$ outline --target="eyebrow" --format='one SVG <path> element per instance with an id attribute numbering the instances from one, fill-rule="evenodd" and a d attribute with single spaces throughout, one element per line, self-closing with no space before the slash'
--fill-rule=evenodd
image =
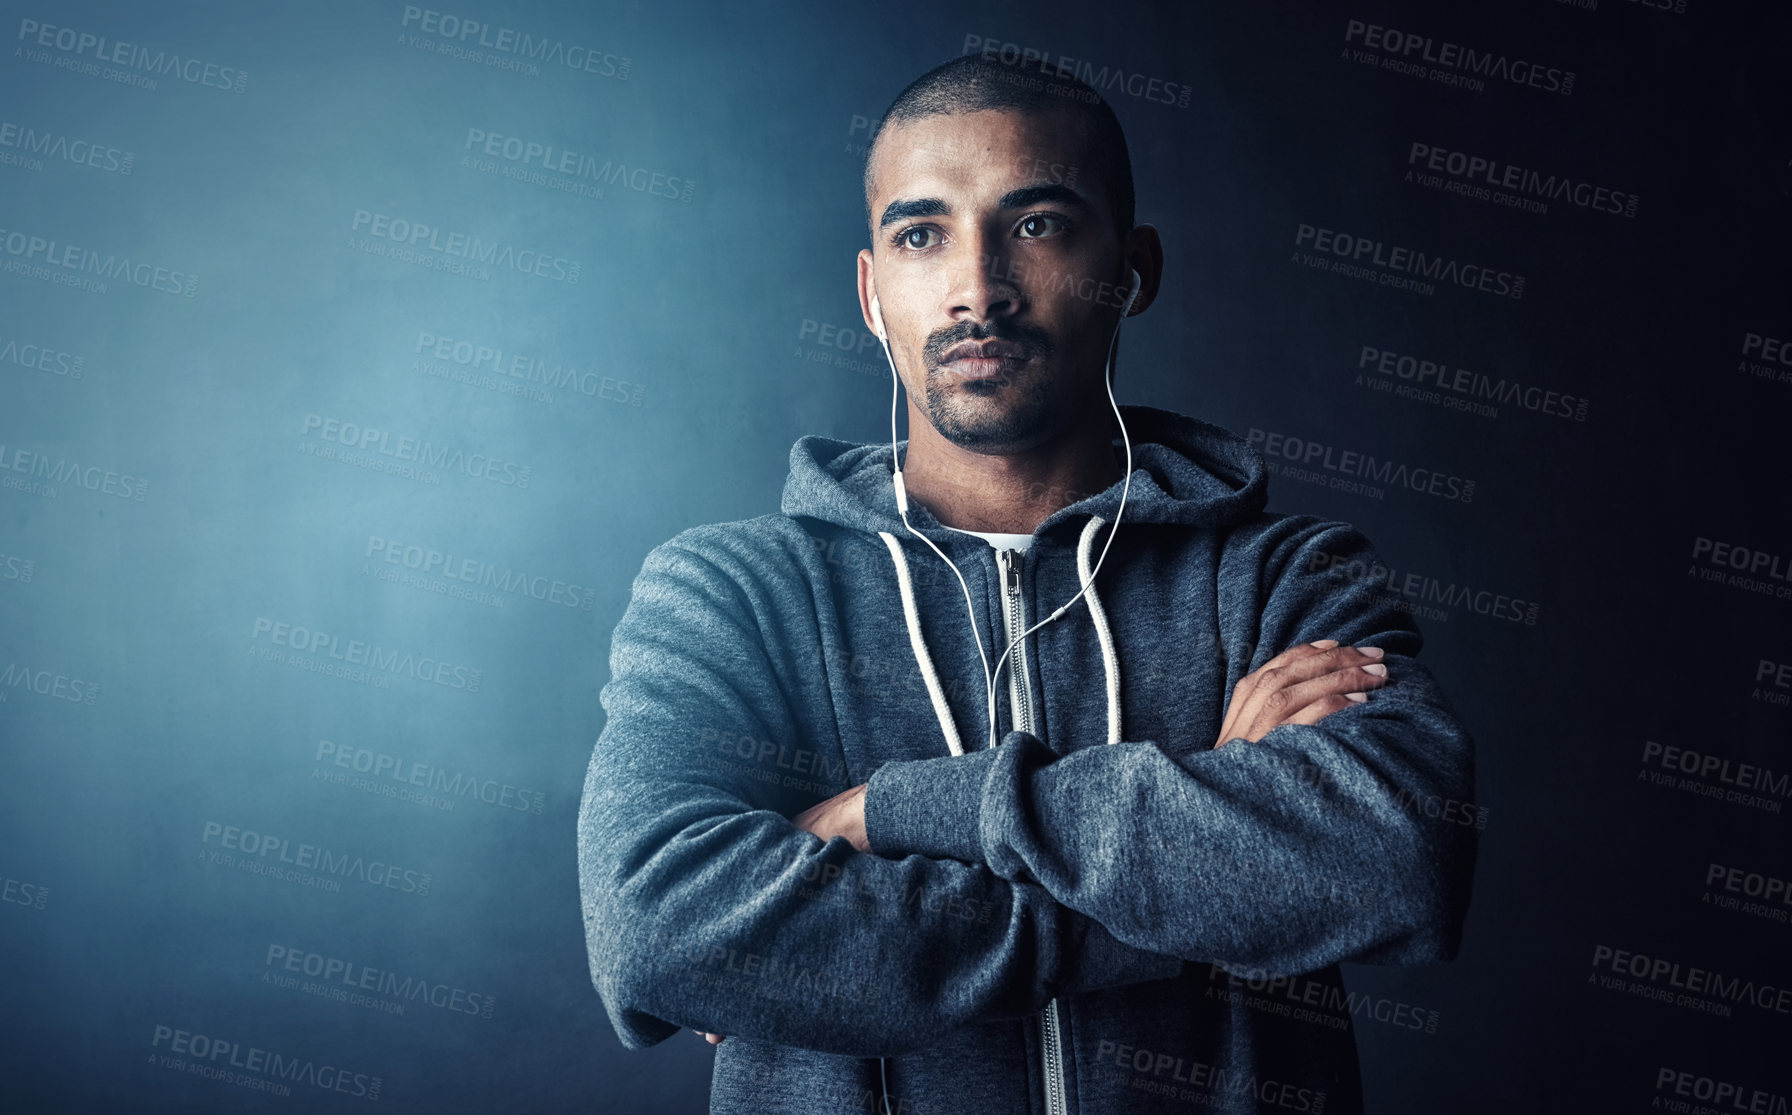
<path id="1" fill-rule="evenodd" d="M 1093 211 L 1093 204 L 1078 191 L 1061 184 L 1043 184 L 1017 188 L 1002 195 L 997 204 L 998 208 L 1004 210 L 1024 208 L 1046 203 L 1055 203 L 1087 213 Z M 936 198 L 898 199 L 884 209 L 879 222 L 880 229 L 909 218 L 950 215 L 951 209 L 945 202 Z"/>

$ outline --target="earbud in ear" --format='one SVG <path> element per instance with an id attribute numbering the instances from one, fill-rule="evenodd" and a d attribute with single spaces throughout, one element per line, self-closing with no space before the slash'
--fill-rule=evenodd
<path id="1" fill-rule="evenodd" d="M 1130 313 L 1132 306 L 1138 295 L 1142 286 L 1142 277 L 1136 268 L 1130 271 L 1131 281 L 1129 292 L 1122 316 Z"/>
<path id="2" fill-rule="evenodd" d="M 878 335 L 881 339 L 887 341 L 887 333 L 881 315 L 881 311 L 878 298 L 874 296 L 871 300 L 870 305 L 872 315 L 876 323 Z"/>

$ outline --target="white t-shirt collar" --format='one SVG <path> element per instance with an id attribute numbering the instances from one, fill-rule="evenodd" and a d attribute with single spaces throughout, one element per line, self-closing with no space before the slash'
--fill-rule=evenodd
<path id="1" fill-rule="evenodd" d="M 1027 551 L 1033 539 L 1033 534 L 969 531 L 961 528 L 945 527 L 947 529 L 984 538 L 995 549 L 1011 549 Z"/>

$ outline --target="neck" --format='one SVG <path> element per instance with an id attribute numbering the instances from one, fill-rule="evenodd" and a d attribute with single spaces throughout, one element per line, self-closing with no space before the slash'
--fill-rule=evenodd
<path id="1" fill-rule="evenodd" d="M 980 454 L 945 440 L 911 401 L 908 409 L 910 437 L 903 463 L 904 484 L 911 500 L 924 506 L 942 524 L 962 530 L 1030 534 L 1053 512 L 1105 490 L 1125 478 L 1122 455 L 1110 442 L 1118 431 L 1110 409 L 1091 410 L 1074 425 L 1032 447 L 1011 454 Z"/>

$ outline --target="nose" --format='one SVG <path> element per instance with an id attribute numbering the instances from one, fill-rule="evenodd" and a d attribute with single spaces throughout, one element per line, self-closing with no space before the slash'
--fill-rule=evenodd
<path id="1" fill-rule="evenodd" d="M 1021 290 L 1012 273 L 1012 261 L 1001 251 L 1005 241 L 999 236 L 991 236 L 986 230 L 978 229 L 962 237 L 949 263 L 947 290 L 940 309 L 955 321 L 984 324 L 998 317 L 1011 317 L 1022 308 Z"/>

